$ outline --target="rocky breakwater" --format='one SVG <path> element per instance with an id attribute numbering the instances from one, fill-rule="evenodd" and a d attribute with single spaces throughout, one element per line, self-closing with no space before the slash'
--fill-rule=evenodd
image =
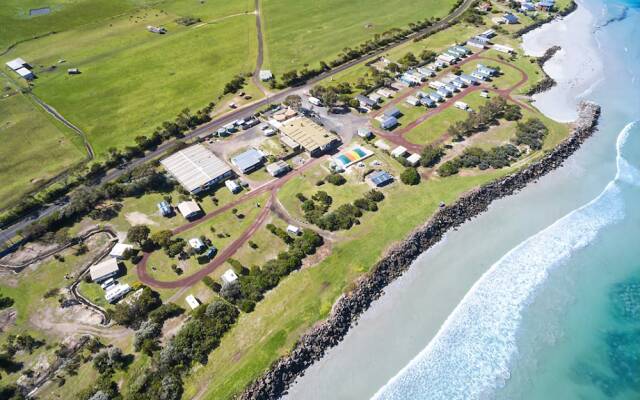
<path id="1" fill-rule="evenodd" d="M 283 395 L 296 378 L 302 375 L 306 368 L 322 357 L 326 350 L 338 344 L 361 314 L 377 299 L 383 294 L 386 286 L 405 272 L 419 255 L 441 240 L 445 233 L 485 211 L 492 201 L 516 193 L 527 185 L 562 165 L 564 161 L 579 148 L 582 143 L 596 131 L 601 108 L 596 104 L 589 102 L 582 102 L 579 106 L 579 113 L 571 135 L 540 160 L 517 172 L 469 192 L 452 205 L 441 208 L 426 224 L 417 229 L 405 240 L 391 249 L 385 257 L 378 262 L 370 272 L 358 281 L 354 290 L 338 299 L 328 319 L 314 327 L 301 338 L 290 353 L 275 362 L 268 371 L 250 385 L 238 398 L 245 400 L 254 399 L 276 399 Z"/>
<path id="2" fill-rule="evenodd" d="M 555 80 L 548 75 L 544 69 L 544 64 L 552 58 L 561 48 L 560 46 L 553 46 L 545 51 L 545 53 L 540 57 L 536 59 L 536 63 L 540 66 L 545 77 L 530 88 L 526 94 L 530 96 L 544 92 L 552 88 L 557 84 Z"/>

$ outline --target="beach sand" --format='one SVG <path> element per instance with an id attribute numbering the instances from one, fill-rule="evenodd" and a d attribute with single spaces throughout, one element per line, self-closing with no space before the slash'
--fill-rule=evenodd
<path id="1" fill-rule="evenodd" d="M 611 138 L 594 137 L 560 169 L 555 171 L 516 195 L 496 201 L 487 212 L 448 235 L 442 242 L 421 256 L 406 274 L 388 287 L 384 296 L 371 307 L 338 346 L 328 351 L 326 356 L 307 370 L 291 389 L 285 399 L 362 399 L 370 397 L 419 353 L 438 332 L 443 323 L 480 276 L 504 254 L 527 238 L 596 196 L 615 171 L 614 162 L 603 162 L 597 170 L 589 170 L 594 158 L 602 159 L 601 148 L 611 149 Z M 594 43 L 589 38 L 592 18 L 587 10 L 582 7 L 568 17 L 527 35 L 525 47 L 530 54 L 541 55 L 549 47 L 558 44 L 564 48 L 547 65 L 547 73 L 559 82 L 550 92 L 536 96 L 536 104 L 544 113 L 557 120 L 568 121 L 575 119 L 577 98 L 590 88 L 601 66 L 592 47 Z M 579 50 L 575 50 L 563 39 L 568 34 L 577 41 Z"/>

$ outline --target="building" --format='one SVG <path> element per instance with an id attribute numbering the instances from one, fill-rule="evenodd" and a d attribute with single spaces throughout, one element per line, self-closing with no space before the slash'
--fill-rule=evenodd
<path id="1" fill-rule="evenodd" d="M 436 80 L 435 81 L 431 81 L 429 84 L 429 87 L 433 89 L 438 89 L 444 86 L 444 83 Z"/>
<path id="2" fill-rule="evenodd" d="M 200 304 L 199 300 L 193 295 L 191 294 L 187 296 L 186 295 L 185 300 L 186 302 L 192 310 L 196 309 Z"/>
<path id="3" fill-rule="evenodd" d="M 418 69 L 417 67 L 417 72 L 427 77 L 432 77 L 436 75 L 436 73 L 433 69 L 426 67 L 419 67 Z"/>
<path id="4" fill-rule="evenodd" d="M 503 16 L 504 21 L 508 24 L 518 24 L 519 22 L 518 18 L 513 14 L 511 13 L 505 13 Z"/>
<path id="5" fill-rule="evenodd" d="M 447 90 L 452 94 L 455 92 L 460 91 L 459 88 L 451 84 L 446 84 L 443 88 Z"/>
<path id="6" fill-rule="evenodd" d="M 158 202 L 157 206 L 162 216 L 165 217 L 171 216 L 173 214 L 173 210 L 170 204 L 166 201 L 163 201 L 159 203 Z"/>
<path id="7" fill-rule="evenodd" d="M 183 201 L 177 205 L 178 211 L 182 214 L 184 218 L 189 220 L 195 218 L 200 215 L 202 211 L 199 205 L 193 200 Z"/>
<path id="8" fill-rule="evenodd" d="M 536 7 L 542 10 L 547 11 L 552 11 L 555 6 L 555 1 L 553 0 L 542 0 L 536 4 Z"/>
<path id="9" fill-rule="evenodd" d="M 405 100 L 405 102 L 413 106 L 417 106 L 420 105 L 420 99 L 414 96 L 408 96 Z"/>
<path id="10" fill-rule="evenodd" d="M 158 27 L 150 25 L 146 27 L 149 32 L 160 34 L 164 34 L 167 32 L 166 28 L 162 27 Z"/>
<path id="11" fill-rule="evenodd" d="M 24 59 L 20 58 L 16 58 L 6 63 L 5 65 L 9 68 L 14 71 L 16 71 L 22 68 L 27 68 L 29 70 L 30 66 Z"/>
<path id="12" fill-rule="evenodd" d="M 406 148 L 402 146 L 398 146 L 391 152 L 391 156 L 395 157 L 399 157 L 403 156 L 407 153 L 407 149 Z"/>
<path id="13" fill-rule="evenodd" d="M 127 294 L 131 291 L 131 287 L 127 284 L 114 284 L 106 288 L 105 293 L 105 298 L 107 302 L 112 303 L 116 302 Z"/>
<path id="14" fill-rule="evenodd" d="M 240 185 L 238 185 L 235 181 L 230 179 L 230 180 L 225 181 L 225 185 L 229 191 L 233 194 L 234 194 L 238 193 L 241 189 Z"/>
<path id="15" fill-rule="evenodd" d="M 489 76 L 493 76 L 497 75 L 497 70 L 493 68 L 487 67 L 482 64 L 477 64 L 477 71 L 481 74 Z"/>
<path id="16" fill-rule="evenodd" d="M 387 185 L 393 182 L 394 177 L 385 171 L 375 171 L 369 175 L 368 180 L 370 184 L 376 187 L 382 187 Z"/>
<path id="17" fill-rule="evenodd" d="M 504 45 L 498 44 L 494 44 L 492 48 L 500 52 L 508 54 L 512 54 L 515 53 L 515 50 L 511 47 Z"/>
<path id="18" fill-rule="evenodd" d="M 456 101 L 454 104 L 455 107 L 465 111 L 469 109 L 469 105 L 461 101 Z"/>
<path id="19" fill-rule="evenodd" d="M 205 244 L 203 242 L 200 238 L 190 238 L 188 242 L 190 247 L 197 251 L 200 251 L 204 249 L 205 248 Z"/>
<path id="20" fill-rule="evenodd" d="M 383 115 L 386 117 L 393 117 L 397 118 L 401 116 L 402 114 L 395 106 L 384 111 Z"/>
<path id="21" fill-rule="evenodd" d="M 478 83 L 477 79 L 469 75 L 463 74 L 462 73 L 459 77 L 461 81 L 468 85 L 474 85 L 478 84 Z"/>
<path id="22" fill-rule="evenodd" d="M 467 45 L 481 49 L 485 49 L 487 44 L 486 42 L 482 40 L 477 38 L 478 37 L 473 37 L 467 41 Z"/>
<path id="23" fill-rule="evenodd" d="M 292 225 L 288 225 L 286 230 L 288 231 L 286 232 L 293 234 L 294 236 L 298 236 L 301 232 L 301 230 L 299 227 Z"/>
<path id="24" fill-rule="evenodd" d="M 118 259 L 123 259 L 126 251 L 129 250 L 133 250 L 133 246 L 129 244 L 119 243 L 118 243 L 114 245 L 109 254 L 112 257 Z"/>
<path id="25" fill-rule="evenodd" d="M 212 259 L 217 253 L 217 251 L 218 251 L 216 247 L 212 245 L 205 253 L 204 256 L 208 258 L 208 259 Z"/>
<path id="26" fill-rule="evenodd" d="M 410 86 L 414 86 L 418 85 L 422 83 L 422 77 L 407 72 L 402 75 L 401 74 L 400 80 L 404 83 Z"/>
<path id="27" fill-rule="evenodd" d="M 479 36 L 486 37 L 484 38 L 490 39 L 496 36 L 496 34 L 495 30 L 491 29 L 490 29 L 481 33 Z"/>
<path id="28" fill-rule="evenodd" d="M 404 89 L 408 86 L 409 86 L 408 84 L 398 80 L 399 81 L 395 81 L 390 84 L 391 88 L 397 91 L 400 91 Z"/>
<path id="29" fill-rule="evenodd" d="M 439 93 L 435 92 L 432 92 L 428 94 L 428 97 L 435 102 L 441 102 L 445 99 Z"/>
<path id="30" fill-rule="evenodd" d="M 409 164 L 410 165 L 415 167 L 416 166 L 420 163 L 421 157 L 419 154 L 415 153 L 414 153 L 407 157 L 407 161 Z"/>
<path id="31" fill-rule="evenodd" d="M 20 77 L 26 80 L 31 80 L 35 78 L 35 76 L 32 71 L 26 68 L 21 68 L 15 71 Z"/>
<path id="32" fill-rule="evenodd" d="M 71 75 L 75 75 L 80 74 L 80 70 L 77 68 L 69 68 L 67 71 L 68 74 Z"/>
<path id="33" fill-rule="evenodd" d="M 375 142 L 374 141 L 374 146 L 379 149 L 388 151 L 390 150 L 390 146 L 384 141 L 381 139 L 380 139 Z"/>
<path id="34" fill-rule="evenodd" d="M 269 70 L 260 70 L 259 73 L 259 79 L 262 81 L 268 81 L 272 79 L 273 77 L 273 75 L 271 71 Z"/>
<path id="35" fill-rule="evenodd" d="M 117 275 L 119 272 L 119 264 L 117 259 L 113 258 L 108 258 L 103 261 L 97 264 L 91 266 L 89 271 L 91 279 L 94 282 L 99 283 Z"/>
<path id="36" fill-rule="evenodd" d="M 427 96 L 424 97 L 420 99 L 420 103 L 425 106 L 431 108 L 431 107 L 435 107 L 437 106 L 436 102 L 429 97 Z"/>
<path id="37" fill-rule="evenodd" d="M 395 92 L 387 88 L 382 88 L 378 90 L 375 93 L 385 98 L 393 98 Z"/>
<path id="38" fill-rule="evenodd" d="M 301 146 L 312 156 L 317 156 L 332 148 L 337 145 L 340 141 L 339 137 L 313 121 L 304 117 L 297 117 L 284 122 L 279 128 L 282 134 Z"/>
<path id="39" fill-rule="evenodd" d="M 521 5 L 520 10 L 523 12 L 535 11 L 535 7 L 532 3 L 528 2 L 523 2 Z"/>
<path id="40" fill-rule="evenodd" d="M 267 165 L 266 169 L 269 174 L 274 177 L 280 176 L 285 174 L 291 169 L 289 165 L 284 161 L 283 160 L 279 160 L 277 161 L 272 163 L 268 165 Z"/>
<path id="41" fill-rule="evenodd" d="M 308 99 L 309 103 L 316 106 L 322 106 L 322 104 L 321 100 L 315 97 L 311 96 L 309 96 Z"/>
<path id="42" fill-rule="evenodd" d="M 360 127 L 359 129 L 358 127 L 357 134 L 358 136 L 364 139 L 369 139 L 374 136 L 373 135 L 372 131 L 368 128 L 364 127 Z"/>
<path id="43" fill-rule="evenodd" d="M 446 87 L 442 87 L 437 90 L 437 94 L 438 94 L 443 97 L 443 98 L 452 96 L 452 92 L 450 92 Z"/>
<path id="44" fill-rule="evenodd" d="M 437 59 L 445 63 L 450 64 L 454 64 L 458 59 L 457 57 L 450 54 L 443 53 L 439 55 L 438 54 Z"/>
<path id="45" fill-rule="evenodd" d="M 457 78 L 451 81 L 451 85 L 455 86 L 457 89 L 461 89 L 465 87 L 467 85 L 459 78 Z"/>
<path id="46" fill-rule="evenodd" d="M 264 158 L 264 154 L 257 150 L 252 148 L 236 156 L 231 159 L 231 163 L 235 166 L 244 174 L 251 172 L 257 169 L 262 165 Z"/>
<path id="47" fill-rule="evenodd" d="M 489 98 L 489 92 L 486 90 L 482 90 L 480 94 L 481 97 L 485 98 Z"/>
<path id="48" fill-rule="evenodd" d="M 362 95 L 358 95 L 357 97 L 356 95 L 356 100 L 358 100 L 360 107 L 366 109 L 370 110 L 376 107 L 377 107 L 377 102 L 366 96 Z"/>
<path id="49" fill-rule="evenodd" d="M 389 130 L 393 128 L 398 125 L 398 123 L 397 118 L 396 118 L 392 116 L 383 116 L 380 121 L 380 124 L 382 129 Z"/>
<path id="50" fill-rule="evenodd" d="M 369 98 L 377 104 L 381 102 L 382 98 L 383 97 L 376 93 L 372 93 L 368 95 Z"/>
<path id="51" fill-rule="evenodd" d="M 238 280 L 238 276 L 237 275 L 232 269 L 229 269 L 223 273 L 221 277 L 223 283 L 228 284 L 232 283 Z"/>
<path id="52" fill-rule="evenodd" d="M 189 192 L 195 194 L 200 192 L 232 176 L 232 171 L 230 167 L 201 144 L 196 144 L 180 151 L 162 160 L 161 163 L 166 170 Z"/>
<path id="53" fill-rule="evenodd" d="M 453 47 L 455 50 L 466 56 L 466 55 L 470 55 L 472 53 L 471 50 L 470 50 L 463 46 L 461 46 L 457 45 Z"/>

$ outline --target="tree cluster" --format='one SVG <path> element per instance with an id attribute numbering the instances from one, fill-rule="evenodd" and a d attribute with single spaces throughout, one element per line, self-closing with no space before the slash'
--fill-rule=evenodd
<path id="1" fill-rule="evenodd" d="M 373 190 L 365 194 L 363 198 L 355 200 L 353 204 L 346 203 L 342 205 L 330 212 L 327 211 L 332 202 L 332 198 L 325 192 L 320 191 L 313 196 L 311 200 L 306 200 L 302 205 L 306 220 L 322 229 L 332 231 L 349 229 L 355 224 L 359 224 L 359 218 L 363 216 L 363 211 L 377 211 L 378 207 L 374 203 L 381 201 L 384 197 L 380 198 L 377 191 Z"/>
<path id="2" fill-rule="evenodd" d="M 111 312 L 111 316 L 114 320 L 118 324 L 136 329 L 146 320 L 150 312 L 161 306 L 162 302 L 158 293 L 145 286 L 140 294 L 136 294 L 134 298 L 127 302 L 119 302 Z"/>
<path id="3" fill-rule="evenodd" d="M 340 186 L 346 183 L 346 180 L 343 175 L 342 175 L 338 173 L 332 173 L 325 178 L 326 181 L 334 185 L 335 186 Z"/>
<path id="4" fill-rule="evenodd" d="M 473 168 L 477 167 L 482 170 L 490 168 L 498 169 L 508 166 L 520 156 L 520 151 L 514 145 L 506 144 L 507 145 L 497 146 L 492 148 L 488 151 L 478 147 L 470 147 L 465 149 L 461 155 L 441 165 L 438 169 L 439 175 L 444 177 L 457 174 L 461 168 Z"/>
<path id="5" fill-rule="evenodd" d="M 223 92 L 225 95 L 230 93 L 234 93 L 241 89 L 245 84 L 245 78 L 241 75 L 236 75 L 233 79 L 226 84 L 225 85 Z"/>
<path id="6" fill-rule="evenodd" d="M 408 167 L 400 174 L 400 178 L 403 183 L 407 185 L 416 185 L 420 183 L 420 176 L 416 168 L 412 167 Z"/>
<path id="7" fill-rule="evenodd" d="M 516 135 L 513 141 L 517 145 L 525 145 L 529 147 L 533 150 L 539 150 L 542 148 L 543 140 L 548 133 L 548 129 L 541 120 L 534 118 L 530 118 L 525 122 L 517 124 Z"/>
<path id="8" fill-rule="evenodd" d="M 455 140 L 460 141 L 478 132 L 487 130 L 490 126 L 498 124 L 498 120 L 504 117 L 507 110 L 509 111 L 509 115 L 512 116 L 516 113 L 503 97 L 498 96 L 491 99 L 485 104 L 479 107 L 477 111 L 470 113 L 465 120 L 456 122 L 448 127 L 448 132 Z"/>
<path id="9" fill-rule="evenodd" d="M 445 154 L 444 149 L 440 146 L 430 145 L 426 145 L 423 149 L 421 153 L 421 157 L 420 164 L 424 167 L 432 167 L 439 163 L 441 159 Z"/>

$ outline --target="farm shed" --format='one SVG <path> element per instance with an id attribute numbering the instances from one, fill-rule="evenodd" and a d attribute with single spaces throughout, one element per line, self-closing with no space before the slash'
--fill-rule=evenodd
<path id="1" fill-rule="evenodd" d="M 198 193 L 224 180 L 232 175 L 232 170 L 228 165 L 201 144 L 196 145 L 186 148 L 162 160 L 161 163 L 166 170 L 175 178 L 176 178 L 185 189 L 192 193 Z"/>
<path id="2" fill-rule="evenodd" d="M 247 173 L 255 170 L 259 168 L 262 164 L 264 156 L 261 152 L 255 149 L 250 149 L 236 156 L 231 159 L 231 163 L 239 169 L 243 173 Z"/>

